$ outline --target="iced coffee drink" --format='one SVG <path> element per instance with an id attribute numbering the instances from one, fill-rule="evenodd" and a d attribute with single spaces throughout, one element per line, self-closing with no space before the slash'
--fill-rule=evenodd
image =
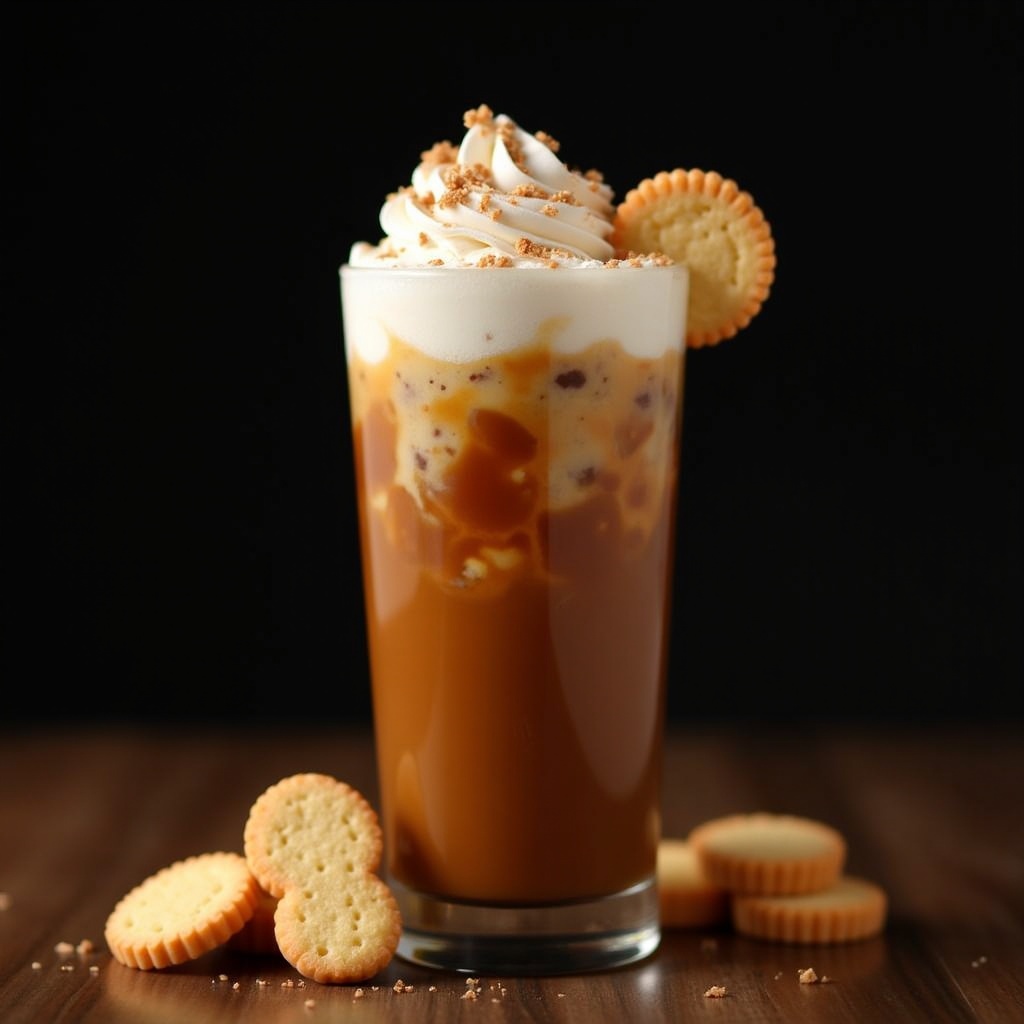
<path id="1" fill-rule="evenodd" d="M 410 186 L 388 197 L 381 214 L 382 242 L 355 245 L 340 279 L 355 449 L 375 732 L 387 872 L 403 911 L 402 955 L 419 962 L 466 970 L 561 971 L 620 964 L 650 954 L 659 940 L 654 874 L 660 830 L 660 765 L 687 304 L 687 268 L 658 254 L 616 260 L 611 244 L 612 192 L 598 174 L 569 169 L 554 142 L 482 107 L 467 114 L 461 146 L 441 143 L 423 154 Z"/>

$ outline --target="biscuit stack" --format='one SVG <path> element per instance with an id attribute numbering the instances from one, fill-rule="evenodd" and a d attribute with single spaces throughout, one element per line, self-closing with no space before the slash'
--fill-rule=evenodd
<path id="1" fill-rule="evenodd" d="M 884 929 L 888 901 L 885 893 L 876 883 L 844 873 L 847 843 L 836 829 L 815 820 L 788 815 L 756 813 L 732 815 L 712 820 L 695 828 L 686 839 L 664 838 L 659 846 L 658 875 L 662 924 L 667 928 L 719 925 L 731 919 L 734 929 L 742 935 L 788 943 L 827 944 L 856 940 L 875 935 Z"/>

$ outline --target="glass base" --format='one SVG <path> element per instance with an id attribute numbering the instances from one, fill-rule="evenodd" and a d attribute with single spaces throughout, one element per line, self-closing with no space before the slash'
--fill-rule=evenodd
<path id="1" fill-rule="evenodd" d="M 403 929 L 397 952 L 403 959 L 421 965 L 459 972 L 507 975 L 570 974 L 624 966 L 650 956 L 660 944 L 659 908 L 654 878 L 611 896 L 562 904 L 516 906 L 453 902 L 417 893 L 394 881 L 389 882 L 402 913 Z"/>

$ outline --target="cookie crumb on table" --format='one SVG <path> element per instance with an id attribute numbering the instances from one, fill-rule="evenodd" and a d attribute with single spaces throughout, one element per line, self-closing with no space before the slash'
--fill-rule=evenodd
<path id="1" fill-rule="evenodd" d="M 798 973 L 799 982 L 802 984 L 812 984 L 818 982 L 818 977 L 812 966 L 805 969 L 801 969 Z"/>
<path id="2" fill-rule="evenodd" d="M 704 998 L 713 998 L 715 999 L 727 997 L 727 990 L 725 986 L 712 985 L 704 993 Z"/>

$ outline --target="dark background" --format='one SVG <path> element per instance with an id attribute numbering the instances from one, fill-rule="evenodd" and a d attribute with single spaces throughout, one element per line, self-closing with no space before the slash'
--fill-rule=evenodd
<path id="1" fill-rule="evenodd" d="M 619 198 L 643 177 L 677 166 L 720 170 L 752 193 L 771 222 L 780 257 L 775 287 L 760 316 L 734 340 L 689 354 L 669 711 L 688 720 L 1004 719 L 1021 716 L 1021 7 L 1018 3 L 814 3 L 622 8 L 610 19 L 596 6 L 443 9 L 327 4 L 9 4 L 0 17 L 3 76 L 3 328 L 5 440 L 4 719 L 102 718 L 337 721 L 370 713 L 336 269 L 357 239 L 378 240 L 377 214 L 386 193 L 407 183 L 421 151 L 440 138 L 461 139 L 463 110 L 484 103 L 560 140 L 568 163 L 602 169 Z"/>

